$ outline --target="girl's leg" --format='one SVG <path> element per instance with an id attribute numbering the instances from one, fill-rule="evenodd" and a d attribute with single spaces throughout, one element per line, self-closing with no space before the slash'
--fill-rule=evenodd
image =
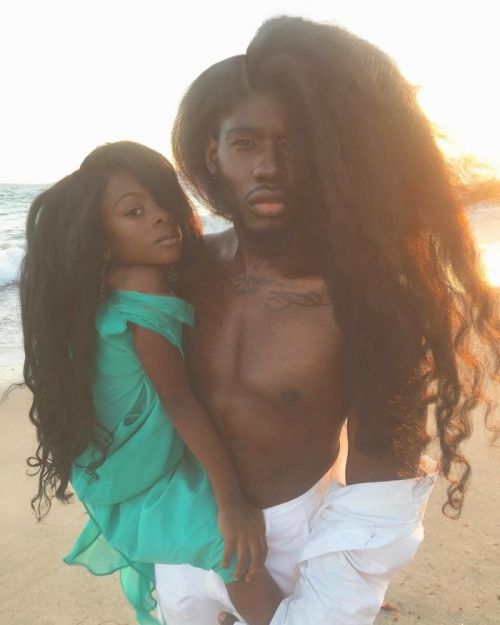
<path id="1" fill-rule="evenodd" d="M 268 625 L 284 595 L 266 569 L 253 578 L 249 583 L 243 580 L 236 581 L 226 586 L 231 601 L 240 615 L 242 616 L 247 625 Z"/>

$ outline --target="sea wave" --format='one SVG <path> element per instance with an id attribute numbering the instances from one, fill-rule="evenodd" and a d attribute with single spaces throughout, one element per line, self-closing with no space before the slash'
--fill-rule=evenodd
<path id="1" fill-rule="evenodd" d="M 10 284 L 18 282 L 20 264 L 25 253 L 24 247 L 12 246 L 4 249 L 0 249 L 0 288 Z"/>

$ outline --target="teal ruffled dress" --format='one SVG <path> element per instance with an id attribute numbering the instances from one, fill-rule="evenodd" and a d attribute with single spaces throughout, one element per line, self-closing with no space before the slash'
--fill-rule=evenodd
<path id="1" fill-rule="evenodd" d="M 135 352 L 129 322 L 152 330 L 168 340 L 182 352 L 182 329 L 184 324 L 194 325 L 194 311 L 192 306 L 180 298 L 164 295 L 153 295 L 129 291 L 113 291 L 109 299 L 101 305 L 96 318 L 98 348 L 93 397 L 97 420 L 112 434 L 112 443 L 105 461 L 96 471 L 97 479 L 93 478 L 86 467 L 101 455 L 91 446 L 74 462 L 70 482 L 87 511 L 90 519 L 65 560 L 67 564 L 83 565 L 95 575 L 104 575 L 119 571 L 123 590 L 136 612 L 137 621 L 142 625 L 157 625 L 158 621 L 149 614 L 157 605 L 151 594 L 155 587 L 154 563 L 189 564 L 202 568 L 215 570 L 227 583 L 234 580 L 234 563 L 229 569 L 222 569 L 223 541 L 217 526 L 217 513 L 214 497 L 206 472 L 188 450 L 164 411 L 155 388 L 145 372 Z"/>

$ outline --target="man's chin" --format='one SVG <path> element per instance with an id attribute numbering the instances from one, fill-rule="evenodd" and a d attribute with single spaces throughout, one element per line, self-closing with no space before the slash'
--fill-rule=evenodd
<path id="1" fill-rule="evenodd" d="M 240 228 L 236 225 L 238 237 L 246 245 L 251 247 L 256 254 L 266 258 L 271 258 L 281 254 L 286 246 L 293 229 L 288 221 L 274 220 L 260 220 L 257 222 L 247 222 L 240 224 Z"/>
<path id="2" fill-rule="evenodd" d="M 249 223 L 244 225 L 245 231 L 249 234 L 254 234 L 257 236 L 261 234 L 263 236 L 278 234 L 288 230 L 288 224 L 287 220 L 263 220 L 256 222 Z"/>
<path id="3" fill-rule="evenodd" d="M 288 211 L 284 210 L 278 214 L 268 215 L 264 215 L 252 212 L 247 212 L 240 221 L 242 227 L 247 233 L 256 235 L 261 234 L 265 235 L 284 231 L 288 229 L 290 225 L 290 215 Z"/>

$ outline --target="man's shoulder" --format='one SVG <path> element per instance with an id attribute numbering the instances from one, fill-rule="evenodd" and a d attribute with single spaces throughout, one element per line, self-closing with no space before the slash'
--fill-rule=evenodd
<path id="1" fill-rule="evenodd" d="M 179 285 L 178 283 L 179 293 L 188 300 L 194 300 L 200 289 L 204 290 L 209 283 L 212 284 L 219 279 L 224 273 L 225 268 L 227 264 L 234 256 L 237 244 L 236 235 L 232 227 L 223 231 L 204 235 L 202 241 L 197 257 L 184 269 Z"/>

